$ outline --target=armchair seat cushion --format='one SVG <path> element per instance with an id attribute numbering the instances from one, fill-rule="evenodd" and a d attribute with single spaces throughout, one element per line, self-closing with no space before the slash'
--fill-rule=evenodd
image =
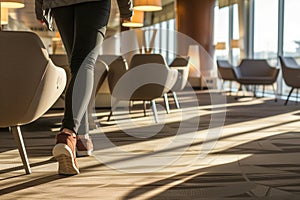
<path id="1" fill-rule="evenodd" d="M 243 84 L 247 84 L 262 85 L 266 85 L 274 83 L 274 78 L 272 77 L 257 77 L 259 76 L 255 77 L 246 76 L 244 77 L 239 78 L 239 82 Z"/>

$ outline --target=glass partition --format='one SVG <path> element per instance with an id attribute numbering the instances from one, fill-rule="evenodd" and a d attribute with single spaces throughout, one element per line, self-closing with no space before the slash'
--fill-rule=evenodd
<path id="1" fill-rule="evenodd" d="M 215 21 L 216 25 L 215 27 L 216 29 L 215 34 L 216 32 L 215 38 L 216 44 L 219 43 L 224 43 L 226 44 L 226 48 L 216 49 L 215 53 L 217 59 L 228 60 L 229 60 L 229 32 L 230 34 L 229 27 L 229 7 L 224 7 L 220 9 L 217 9 L 216 12 L 216 17 Z"/>
<path id="2" fill-rule="evenodd" d="M 299 22 L 300 16 L 300 1 L 298 0 L 285 0 L 284 11 L 284 43 L 283 52 L 284 56 L 300 57 L 300 26 Z"/>
<path id="3" fill-rule="evenodd" d="M 270 63 L 276 65 L 277 63 L 278 39 L 278 4 L 279 4 L 278 0 L 255 0 L 254 3 L 254 58 L 261 59 L 269 59 Z"/>
<path id="4" fill-rule="evenodd" d="M 299 24 L 300 14 L 299 9 L 300 11 L 300 1 L 298 0 L 285 0 L 284 3 L 284 19 L 283 40 L 283 54 L 284 56 L 288 56 L 295 57 L 299 62 L 300 54 L 300 28 Z M 289 92 L 291 88 L 287 86 L 283 80 L 282 79 L 283 84 L 282 85 L 282 94 L 287 95 L 288 95 Z M 296 97 L 297 93 L 295 91 L 290 98 L 292 100 Z"/>

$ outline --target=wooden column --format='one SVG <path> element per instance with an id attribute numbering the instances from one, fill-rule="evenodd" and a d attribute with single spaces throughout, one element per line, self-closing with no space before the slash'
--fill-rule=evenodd
<path id="1" fill-rule="evenodd" d="M 176 16 L 177 24 L 177 31 L 183 33 L 197 41 L 201 45 L 202 45 L 207 52 L 213 57 L 213 37 L 214 15 L 214 10 L 215 0 L 177 0 L 176 8 L 177 10 Z"/>
<path id="2" fill-rule="evenodd" d="M 213 40 L 214 36 L 214 8 L 216 0 L 177 0 L 176 5 L 176 19 L 177 31 L 186 35 L 194 40 L 198 44 L 200 44 L 199 54 L 200 62 L 200 66 L 194 66 L 194 69 L 190 69 L 189 78 L 189 83 L 194 87 L 204 87 L 207 85 L 205 83 L 208 77 L 217 77 L 217 70 L 213 60 L 214 54 Z M 188 48 L 191 42 L 181 41 L 177 41 L 177 48 L 180 48 L 180 52 L 188 52 Z M 200 74 L 195 71 L 196 70 L 200 70 Z"/>

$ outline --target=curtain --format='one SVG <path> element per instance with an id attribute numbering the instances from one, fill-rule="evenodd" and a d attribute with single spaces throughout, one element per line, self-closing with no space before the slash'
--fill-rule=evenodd
<path id="1" fill-rule="evenodd" d="M 172 2 L 163 6 L 163 10 L 154 12 L 145 12 L 144 19 L 144 26 L 148 26 L 175 18 L 175 6 L 174 2 Z"/>
<path id="2" fill-rule="evenodd" d="M 219 6 L 219 8 L 221 8 L 235 4 L 239 2 L 241 0 L 218 0 Z"/>

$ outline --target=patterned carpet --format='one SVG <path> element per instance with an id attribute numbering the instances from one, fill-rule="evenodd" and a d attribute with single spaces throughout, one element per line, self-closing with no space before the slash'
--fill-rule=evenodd
<path id="1" fill-rule="evenodd" d="M 96 149 L 92 157 L 78 158 L 81 174 L 70 177 L 64 177 L 56 174 L 57 164 L 51 153 L 56 132 L 59 128 L 62 117 L 62 110 L 51 110 L 34 123 L 22 127 L 23 134 L 33 174 L 25 175 L 12 135 L 5 129 L 0 129 L 0 199 L 128 199 L 179 200 L 210 199 L 228 199 L 232 200 L 241 199 L 300 199 L 300 105 L 290 102 L 288 106 L 283 106 L 284 100 L 275 101 L 271 98 L 260 98 L 244 97 L 237 100 L 233 97 L 222 94 L 204 91 L 197 91 L 195 95 L 190 91 L 185 91 L 178 94 L 182 109 L 176 109 L 171 97 L 171 114 L 166 114 L 162 100 L 158 100 L 159 124 L 154 124 L 152 113 L 148 110 L 148 116 L 144 117 L 139 104 L 135 103 L 130 115 L 122 108 L 116 111 L 112 121 L 106 121 L 110 109 L 97 109 L 95 122 L 102 126 L 90 132 Z"/>

